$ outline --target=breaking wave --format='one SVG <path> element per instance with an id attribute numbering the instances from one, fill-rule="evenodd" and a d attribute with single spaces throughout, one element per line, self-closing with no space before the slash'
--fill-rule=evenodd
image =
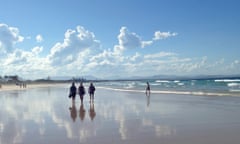
<path id="1" fill-rule="evenodd" d="M 216 82 L 240 82 L 240 79 L 215 79 L 217 80 L 213 80 Z"/>
<path id="2" fill-rule="evenodd" d="M 159 90 L 151 90 L 151 93 L 154 94 L 171 94 L 184 95 L 188 95 L 205 96 L 239 96 L 240 98 L 240 95 L 237 93 L 220 93 L 210 92 L 194 91 L 173 91 L 161 90 L 163 91 Z M 110 90 L 124 92 L 130 92 L 141 93 L 145 93 L 145 90 L 128 89 L 114 88 L 109 87 L 105 87 L 99 86 L 98 88 Z M 237 90 L 232 90 L 235 92 L 240 92 L 240 89 L 239 91 Z"/>

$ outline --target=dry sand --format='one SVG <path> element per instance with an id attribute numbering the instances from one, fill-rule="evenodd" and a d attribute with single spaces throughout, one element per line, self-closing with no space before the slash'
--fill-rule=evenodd
<path id="1" fill-rule="evenodd" d="M 130 92 L 121 92 L 97 88 L 94 102 L 89 102 L 89 96 L 85 95 L 83 105 L 79 104 L 81 103 L 78 95 L 74 103 L 68 97 L 69 88 L 70 84 L 56 85 L 29 85 L 27 90 L 7 91 L 0 91 L 0 144 L 41 144 L 45 143 L 58 144 L 74 144 L 78 143 L 85 144 L 94 144 L 98 143 L 111 144 L 240 144 L 240 97 L 223 97 L 164 94 L 153 94 L 149 97 L 145 96 L 144 93 Z"/>
<path id="2" fill-rule="evenodd" d="M 23 88 L 22 85 L 20 88 L 20 85 L 12 84 L 1 84 L 0 91 L 9 91 L 20 90 L 24 90 L 34 88 L 52 87 L 56 86 L 67 85 L 63 83 L 30 83 L 32 84 L 27 84 L 26 87 Z"/>

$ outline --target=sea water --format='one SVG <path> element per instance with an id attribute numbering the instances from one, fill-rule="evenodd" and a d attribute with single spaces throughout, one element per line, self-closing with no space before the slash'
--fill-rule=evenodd
<path id="1" fill-rule="evenodd" d="M 116 90 L 121 91 L 143 92 L 145 92 L 146 86 L 146 82 L 149 82 L 151 87 L 151 93 L 165 93 L 182 94 L 201 95 L 205 95 L 226 96 L 240 96 L 240 78 L 230 78 L 228 79 L 195 79 L 177 80 L 179 79 L 173 80 L 163 80 L 159 79 L 151 80 L 138 80 L 110 81 L 97 83 L 95 84 L 99 87 Z"/>

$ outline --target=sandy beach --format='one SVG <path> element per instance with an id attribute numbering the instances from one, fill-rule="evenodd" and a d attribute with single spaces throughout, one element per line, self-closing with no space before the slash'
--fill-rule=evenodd
<path id="1" fill-rule="evenodd" d="M 96 87 L 96 93 L 94 102 L 89 102 L 89 96 L 85 94 L 83 105 L 80 104 L 79 96 L 76 97 L 76 101 L 72 102 L 68 95 L 70 84 L 50 84 L 48 85 L 29 85 L 27 89 L 23 90 L 18 90 L 21 88 L 12 88 L 15 86 L 3 87 L 0 91 L 0 144 L 41 144 L 45 143 L 60 144 L 74 144 L 78 143 L 85 144 L 94 144 L 98 143 L 113 144 L 187 144 L 239 144 L 240 140 L 239 134 L 240 132 L 240 97 L 218 96 L 204 96 L 186 95 L 164 94 L 152 94 L 148 96 L 141 92 L 124 92 L 101 88 Z"/>
<path id="2" fill-rule="evenodd" d="M 1 84 L 0 91 L 8 91 L 23 90 L 35 88 L 52 87 L 58 86 L 65 85 L 64 83 L 32 83 L 30 84 L 26 84 L 26 87 L 20 86 L 21 85 L 11 84 Z"/>

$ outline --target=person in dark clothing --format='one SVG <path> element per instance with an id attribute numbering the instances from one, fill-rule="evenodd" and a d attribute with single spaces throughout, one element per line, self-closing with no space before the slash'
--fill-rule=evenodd
<path id="1" fill-rule="evenodd" d="M 150 86 L 149 82 L 147 82 L 146 93 L 145 91 L 146 95 L 150 95 Z"/>
<path id="2" fill-rule="evenodd" d="M 90 97 L 90 101 L 93 100 L 94 100 L 95 87 L 92 82 L 91 84 L 90 82 L 90 85 L 88 91 Z"/>
<path id="3" fill-rule="evenodd" d="M 74 82 L 73 81 L 71 88 L 70 86 L 70 91 L 69 98 L 72 98 L 73 102 L 75 99 L 77 89 Z"/>
<path id="4" fill-rule="evenodd" d="M 83 98 L 85 94 L 85 89 L 81 81 L 79 88 L 78 89 L 79 97 L 80 95 L 81 105 L 83 102 Z"/>

